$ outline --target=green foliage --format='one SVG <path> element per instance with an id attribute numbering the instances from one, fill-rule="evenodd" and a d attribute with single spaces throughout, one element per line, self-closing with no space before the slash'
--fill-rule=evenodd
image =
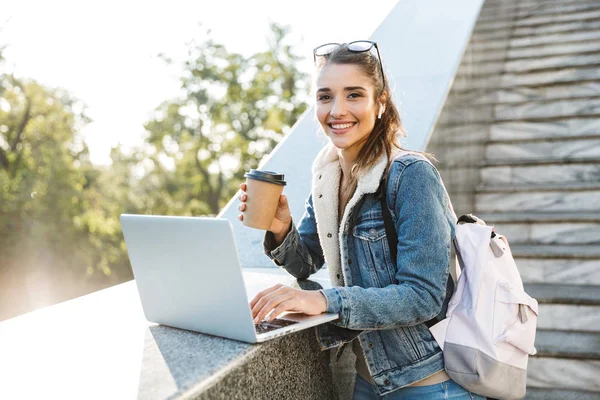
<path id="1" fill-rule="evenodd" d="M 145 125 L 148 135 L 147 141 L 153 151 L 148 157 L 153 166 L 149 174 L 151 185 L 163 185 L 165 197 L 154 201 L 150 212 L 183 215 L 216 214 L 236 191 L 245 171 L 256 167 L 260 159 L 274 147 L 306 108 L 306 86 L 302 86 L 308 77 L 296 67 L 299 60 L 285 40 L 289 29 L 272 24 L 268 50 L 249 57 L 229 52 L 221 45 L 209 38 L 203 42 L 190 44 L 181 79 L 182 97 L 166 102 L 155 110 L 154 118 Z"/>
<path id="2" fill-rule="evenodd" d="M 7 74 L 0 74 L 0 209 L 0 320 L 38 306 L 66 299 L 119 282 L 131 277 L 118 220 L 119 203 L 102 193 L 111 193 L 109 184 L 101 185 L 105 173 L 90 163 L 88 149 L 79 133 L 82 127 L 89 122 L 84 106 L 64 91 L 45 87 L 32 80 L 19 79 Z"/>
<path id="3" fill-rule="evenodd" d="M 65 93 L 45 88 L 33 81 L 20 81 L 12 77 L 4 76 L 4 90 L 0 103 L 0 189 L 0 213 L 4 236 L 3 245 L 13 246 L 23 241 L 34 242 L 40 237 L 47 237 L 49 241 L 58 245 L 67 240 L 67 236 L 53 234 L 56 227 L 71 225 L 72 220 L 82 210 L 78 198 L 86 180 L 78 166 L 87 158 L 87 148 L 74 134 L 80 124 L 85 123 L 86 119 L 83 113 L 75 111 L 73 102 Z"/>
<path id="4" fill-rule="evenodd" d="M 215 215 L 237 190 L 245 171 L 256 167 L 261 158 L 270 152 L 306 108 L 307 76 L 296 68 L 299 60 L 288 41 L 288 28 L 272 25 L 268 49 L 249 57 L 230 52 L 209 37 L 200 43 L 191 42 L 181 73 L 181 95 L 158 106 L 145 126 L 147 136 L 144 143 L 132 151 L 115 147 L 111 152 L 112 165 L 108 167 L 93 166 L 89 159 L 89 152 L 79 132 L 89 122 L 82 104 L 63 91 L 42 86 L 33 80 L 19 79 L 0 71 L 0 277 L 0 319 L 34 308 L 37 289 L 44 286 L 53 288 L 42 304 L 52 303 L 131 278 L 128 259 L 118 218 L 121 213 L 147 213 L 171 215 Z M 18 298 L 22 308 L 8 304 L 7 298 Z M 0 46 L 0 67 L 3 60 Z"/>

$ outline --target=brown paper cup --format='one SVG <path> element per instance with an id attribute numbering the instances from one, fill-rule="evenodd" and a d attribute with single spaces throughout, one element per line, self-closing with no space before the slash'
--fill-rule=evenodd
<path id="1" fill-rule="evenodd" d="M 280 196 L 281 196 L 285 183 L 283 179 L 283 175 L 265 171 L 251 170 L 246 176 L 246 191 L 247 197 L 246 204 L 246 208 L 244 212 L 243 224 L 249 227 L 264 230 L 269 230 L 275 216 Z"/>

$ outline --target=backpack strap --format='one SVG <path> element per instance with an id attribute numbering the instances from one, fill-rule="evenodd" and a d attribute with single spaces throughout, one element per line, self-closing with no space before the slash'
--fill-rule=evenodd
<path id="1" fill-rule="evenodd" d="M 392 218 L 391 214 L 387 205 L 386 197 L 387 189 L 386 181 L 385 177 L 381 180 L 380 188 L 382 189 L 380 193 L 380 199 L 381 205 L 384 224 L 390 252 L 392 260 L 396 261 L 397 255 L 398 237 Z"/>
<path id="2" fill-rule="evenodd" d="M 387 173 L 384 174 L 377 192 L 380 199 L 383 219 L 390 252 L 392 259 L 396 263 L 397 256 L 398 236 L 391 214 L 387 205 Z M 448 302 L 454 291 L 454 286 L 455 286 L 452 274 L 449 273 L 446 288 L 445 304 Z M 425 322 L 425 325 L 429 328 L 441 321 L 445 316 L 445 312 Z"/>

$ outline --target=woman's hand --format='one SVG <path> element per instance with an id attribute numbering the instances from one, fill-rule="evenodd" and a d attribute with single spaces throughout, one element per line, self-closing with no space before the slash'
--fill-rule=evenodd
<path id="1" fill-rule="evenodd" d="M 250 304 L 252 311 L 252 315 L 254 319 L 254 323 L 258 323 L 271 313 L 267 321 L 271 321 L 285 311 L 299 312 L 311 315 L 317 315 L 323 313 L 327 310 L 327 301 L 324 295 L 319 291 L 307 291 L 293 288 L 280 284 L 276 285 L 261 292 L 254 297 Z"/>
<path id="2" fill-rule="evenodd" d="M 281 194 L 279 200 L 277 210 L 271 226 L 268 230 L 274 234 L 277 244 L 281 244 L 291 229 L 291 225 L 292 219 L 286 195 Z M 246 188 L 246 184 L 243 183 L 239 185 L 243 193 L 238 197 L 241 203 L 238 208 L 242 213 L 238 215 L 238 220 L 243 221 L 243 213 L 246 209 L 247 205 L 245 203 L 247 199 Z"/>

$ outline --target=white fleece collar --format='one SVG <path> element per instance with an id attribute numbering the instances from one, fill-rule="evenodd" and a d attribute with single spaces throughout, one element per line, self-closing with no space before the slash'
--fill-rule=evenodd
<path id="1" fill-rule="evenodd" d="M 343 237 L 343 229 L 354 208 L 365 194 L 376 193 L 389 159 L 385 154 L 378 160 L 374 166 L 359 179 L 356 190 L 346 207 L 340 225 L 338 221 L 339 189 L 341 173 L 341 167 L 337 149 L 332 144 L 328 144 L 319 153 L 313 163 L 312 195 L 318 234 L 326 263 L 329 271 L 332 286 L 346 286 L 342 265 L 346 265 L 347 257 L 344 250 L 339 248 Z M 397 149 L 392 155 L 392 159 L 396 158 L 406 152 Z"/>

